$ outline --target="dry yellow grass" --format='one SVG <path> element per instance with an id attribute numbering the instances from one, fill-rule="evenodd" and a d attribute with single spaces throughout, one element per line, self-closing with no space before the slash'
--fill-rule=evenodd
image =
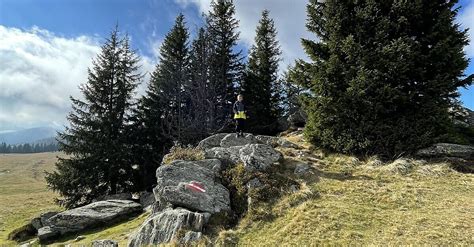
<path id="1" fill-rule="evenodd" d="M 61 210 L 58 206 L 54 204 L 54 198 L 58 195 L 53 192 L 48 190 L 44 178 L 44 171 L 52 171 L 58 155 L 63 155 L 60 153 L 41 153 L 37 154 L 0 154 L 0 246 L 8 246 L 18 244 L 15 242 L 7 240 L 8 234 L 13 230 L 29 222 L 29 220 L 43 212 L 51 210 Z"/>
<path id="2" fill-rule="evenodd" d="M 474 175 L 459 173 L 450 169 L 446 164 L 429 164 L 412 160 L 401 160 L 388 164 L 381 164 L 373 157 L 366 161 L 361 161 L 353 157 L 335 154 L 326 156 L 319 161 L 313 162 L 306 160 L 312 164 L 314 173 L 298 180 L 302 184 L 299 191 L 283 197 L 271 208 L 272 219 L 265 221 L 255 221 L 250 223 L 244 218 L 236 229 L 222 232 L 216 243 L 233 244 L 240 246 L 301 246 L 334 245 L 454 245 L 474 246 Z M 298 157 L 286 157 L 284 164 L 290 168 Z M 291 142 L 304 142 L 301 138 L 292 136 Z"/>
<path id="3" fill-rule="evenodd" d="M 364 161 L 349 156 L 336 154 L 325 154 L 303 141 L 301 136 L 294 136 L 290 134 L 287 138 L 306 148 L 302 150 L 281 150 L 285 155 L 285 161 L 282 165 L 280 172 L 300 182 L 300 189 L 296 192 L 288 193 L 271 206 L 261 209 L 270 211 L 271 219 L 267 220 L 254 221 L 244 218 L 234 229 L 221 231 L 218 238 L 210 241 L 218 245 L 259 246 L 301 246 L 334 245 L 454 245 L 474 246 L 474 175 L 459 173 L 450 169 L 446 164 L 431 164 L 413 160 L 399 160 L 385 165 L 374 156 Z M 9 231 L 23 224 L 42 211 L 57 208 L 53 203 L 53 199 L 56 195 L 46 189 L 42 173 L 37 171 L 53 169 L 56 154 L 45 154 L 0 156 L 0 246 L 16 244 L 5 240 Z M 119 241 L 120 246 L 125 246 L 130 233 L 137 229 L 146 218 L 146 214 L 108 228 L 98 229 L 79 234 L 86 238 L 75 243 L 73 235 L 60 240 L 53 245 L 73 244 L 73 246 L 88 245 L 92 240 L 109 238 Z M 312 167 L 312 172 L 306 176 L 296 178 L 293 174 L 294 167 L 299 161 L 309 162 Z"/>

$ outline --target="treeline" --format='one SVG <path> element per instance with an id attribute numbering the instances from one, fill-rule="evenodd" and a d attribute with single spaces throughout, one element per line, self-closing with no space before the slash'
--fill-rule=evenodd
<path id="1" fill-rule="evenodd" d="M 304 136 L 314 144 L 331 151 L 364 155 L 377 154 L 386 158 L 406 154 L 437 141 L 448 140 L 455 130 L 450 110 L 459 106 L 457 88 L 471 85 L 473 76 L 466 77 L 462 74 L 468 63 L 462 48 L 468 44 L 466 32 L 455 23 L 456 14 L 455 1 L 397 1 L 393 0 L 373 1 L 324 1 L 310 0 L 307 10 L 307 28 L 318 38 L 313 40 L 303 39 L 302 44 L 310 60 L 297 60 L 295 64 L 279 77 L 280 48 L 276 37 L 277 31 L 268 11 L 263 11 L 256 30 L 255 40 L 246 59 L 237 45 L 239 38 L 238 28 L 239 22 L 235 17 L 235 6 L 231 0 L 214 0 L 205 18 L 205 24 L 191 40 L 184 16 L 180 13 L 160 48 L 159 61 L 151 75 L 145 95 L 137 100 L 133 97 L 137 86 L 144 77 L 139 72 L 139 57 L 131 47 L 129 38 L 115 29 L 103 45 L 88 72 L 88 79 L 80 88 L 84 99 L 71 98 L 73 111 L 67 116 L 71 126 L 59 135 L 59 149 L 67 154 L 69 158 L 59 158 L 56 171 L 46 174 L 49 187 L 60 192 L 63 206 L 72 207 L 87 203 L 101 195 L 151 189 L 155 181 L 155 171 L 165 153 L 176 143 L 183 145 L 192 144 L 214 133 L 231 130 L 232 104 L 240 92 L 249 110 L 248 130 L 255 133 L 271 134 L 277 132 L 280 117 L 301 105 L 309 117 Z"/>
<path id="2" fill-rule="evenodd" d="M 13 145 L 4 143 L 0 143 L 0 153 L 34 153 L 49 152 L 53 152 L 58 151 L 58 144 L 56 143 L 43 143 L 29 144 L 29 143 Z"/>

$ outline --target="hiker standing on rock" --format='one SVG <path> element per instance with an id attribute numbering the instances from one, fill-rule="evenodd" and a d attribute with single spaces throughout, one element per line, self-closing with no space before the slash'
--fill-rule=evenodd
<path id="1" fill-rule="evenodd" d="M 237 136 L 239 136 L 243 137 L 243 131 L 245 123 L 245 121 L 247 118 L 246 113 L 245 106 L 243 102 L 243 95 L 239 94 L 237 97 L 237 101 L 234 103 L 233 108 L 234 118 L 236 122 L 236 129 Z"/>

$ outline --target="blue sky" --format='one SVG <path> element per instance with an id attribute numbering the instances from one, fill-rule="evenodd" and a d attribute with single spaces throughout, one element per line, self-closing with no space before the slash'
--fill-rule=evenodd
<path id="1" fill-rule="evenodd" d="M 79 97 L 78 85 L 86 81 L 86 70 L 99 47 L 117 22 L 121 30 L 128 32 L 132 40 L 132 44 L 142 56 L 142 72 L 151 72 L 156 64 L 159 46 L 172 24 L 176 15 L 180 12 L 184 12 L 192 35 L 203 23 L 200 13 L 208 11 L 210 0 L 0 0 L 0 130 L 17 129 L 47 125 L 60 126 L 65 123 L 65 117 L 70 108 L 69 95 Z M 306 0 L 235 0 L 237 17 L 240 21 L 241 42 L 238 47 L 244 50 L 251 45 L 256 24 L 260 13 L 264 8 L 269 9 L 279 32 L 278 36 L 283 52 L 283 61 L 280 65 L 283 69 L 296 58 L 305 57 L 298 38 L 315 38 L 305 30 L 304 24 L 306 16 L 305 11 Z M 474 0 L 464 0 L 459 2 L 462 7 L 458 21 L 465 27 L 471 27 L 474 31 Z M 474 109 L 474 88 L 469 90 L 461 89 L 461 99 L 467 107 Z M 474 45 L 465 49 L 469 57 L 474 57 Z M 465 73 L 474 73 L 474 62 Z M 146 80 L 138 91 L 143 92 Z"/>

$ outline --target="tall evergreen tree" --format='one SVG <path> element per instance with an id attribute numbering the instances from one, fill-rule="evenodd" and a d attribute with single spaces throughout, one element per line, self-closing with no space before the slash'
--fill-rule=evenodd
<path id="1" fill-rule="evenodd" d="M 67 117 L 70 124 L 63 133 L 59 133 L 58 139 L 61 151 L 68 153 L 68 158 L 60 158 L 56 164 L 56 171 L 47 174 L 46 179 L 50 188 L 59 192 L 64 199 L 63 204 L 68 208 L 87 203 L 98 196 L 129 191 L 135 181 L 131 181 L 132 168 L 124 151 L 127 149 L 125 132 L 128 113 L 133 104 L 132 95 L 138 83 L 142 76 L 137 72 L 139 57 L 130 49 L 128 36 L 121 36 L 116 27 L 101 48 L 101 52 L 93 62 L 93 66 L 88 72 L 88 81 L 79 87 L 85 99 L 71 98 L 73 111 Z"/>
<path id="2" fill-rule="evenodd" d="M 184 15 L 180 14 L 176 18 L 174 26 L 166 36 L 160 50 L 160 60 L 151 76 L 149 87 L 144 102 L 147 109 L 155 108 L 161 111 L 161 120 L 156 123 L 160 123 L 161 134 L 170 142 L 177 141 L 184 144 L 188 143 L 189 109 L 190 100 L 184 90 L 190 79 L 189 70 L 189 65 L 190 61 L 188 44 L 189 34 L 185 24 Z M 151 119 L 157 117 L 145 115 L 145 118 Z"/>
<path id="3" fill-rule="evenodd" d="M 357 0 L 343 1 L 331 0 L 323 1 L 311 0 L 308 6 L 308 16 L 307 29 L 320 37 L 317 41 L 303 40 L 303 45 L 308 56 L 312 59 L 310 77 L 310 82 L 306 84 L 314 96 L 306 99 L 306 109 L 309 115 L 309 120 L 305 132 L 311 141 L 333 150 L 356 153 L 377 153 L 391 156 L 411 151 L 430 144 L 447 132 L 451 123 L 448 113 L 454 99 L 459 96 L 456 88 L 472 84 L 472 76 L 462 80 L 463 72 L 469 63 L 462 49 L 468 44 L 466 30 L 461 30 L 455 20 L 457 12 L 455 6 L 458 1 L 432 0 L 406 1 L 386 0 L 381 1 L 367 0 Z"/>
<path id="4" fill-rule="evenodd" d="M 281 85 L 278 79 L 278 64 L 280 60 L 281 51 L 276 37 L 277 33 L 273 20 L 269 16 L 269 10 L 264 10 L 256 30 L 255 44 L 251 48 L 242 88 L 244 99 L 249 110 L 250 119 L 248 121 L 249 130 L 256 133 L 265 134 L 270 134 L 276 130 L 278 117 L 282 115 L 281 102 Z"/>
<path id="5" fill-rule="evenodd" d="M 242 74 L 241 51 L 237 52 L 234 50 L 239 37 L 238 26 L 238 20 L 234 17 L 235 13 L 235 7 L 232 0 L 216 0 L 211 2 L 211 10 L 207 17 L 207 30 L 209 34 L 209 41 L 211 52 L 209 59 L 210 63 L 209 70 L 209 78 L 210 90 L 209 101 L 214 104 L 209 110 L 212 117 L 209 122 L 212 130 L 217 130 L 224 127 L 231 116 L 232 110 L 232 105 L 236 95 L 235 88 L 240 82 Z"/>
<path id="6" fill-rule="evenodd" d="M 192 42 L 190 56 L 190 75 L 191 77 L 189 83 L 186 88 L 186 92 L 187 92 L 191 101 L 191 109 L 190 114 L 192 125 L 192 132 L 196 134 L 193 139 L 200 140 L 212 133 L 212 126 L 211 122 L 213 118 L 213 111 L 209 110 L 214 108 L 214 102 L 210 101 L 209 99 L 211 95 L 215 95 L 215 92 L 209 81 L 209 60 L 211 51 L 210 50 L 209 37 L 207 32 L 204 28 L 200 28 L 197 35 L 196 39 Z"/>

